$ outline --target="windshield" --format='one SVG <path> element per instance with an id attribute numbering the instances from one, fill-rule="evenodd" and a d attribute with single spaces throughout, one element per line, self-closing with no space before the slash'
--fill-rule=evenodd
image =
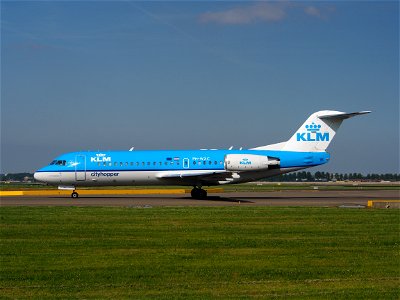
<path id="1" fill-rule="evenodd" d="M 52 165 L 57 165 L 64 166 L 66 165 L 66 161 L 64 160 L 54 160 L 49 164 Z"/>

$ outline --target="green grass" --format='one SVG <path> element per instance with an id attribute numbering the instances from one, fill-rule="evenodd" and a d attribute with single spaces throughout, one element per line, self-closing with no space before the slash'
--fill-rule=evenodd
<path id="1" fill-rule="evenodd" d="M 399 210 L 316 208 L 233 207 L 215 208 L 154 208 L 2 207 L 0 211 L 1 223 L 1 257 L 0 298 L 134 298 L 181 299 L 240 298 L 266 298 L 270 297 L 316 299 L 396 299 L 400 298 L 399 285 L 400 274 L 399 251 Z"/>

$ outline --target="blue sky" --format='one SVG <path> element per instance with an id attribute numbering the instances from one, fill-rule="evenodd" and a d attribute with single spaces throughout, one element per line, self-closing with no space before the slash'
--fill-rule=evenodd
<path id="1" fill-rule="evenodd" d="M 328 150 L 332 156 L 331 163 L 313 171 L 377 173 L 399 171 L 399 5 L 397 1 L 277 2 L 180 2 L 33 1 L 29 2 L 1 1 L 1 172 L 32 172 L 62 153 L 81 150 L 138 149 L 183 149 L 243 147 L 253 147 L 287 140 L 311 113 L 325 109 L 345 111 L 373 110 L 372 114 L 348 120 L 342 126 Z"/>

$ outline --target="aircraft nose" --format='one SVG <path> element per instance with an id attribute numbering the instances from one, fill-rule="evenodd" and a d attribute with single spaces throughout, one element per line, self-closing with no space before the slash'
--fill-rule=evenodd
<path id="1" fill-rule="evenodd" d="M 35 172 L 34 174 L 34 178 L 35 180 L 44 182 L 45 181 L 45 177 L 43 173 L 39 172 Z"/>

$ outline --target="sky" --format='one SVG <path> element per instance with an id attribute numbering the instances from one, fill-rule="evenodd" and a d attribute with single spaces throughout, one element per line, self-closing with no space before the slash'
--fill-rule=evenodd
<path id="1" fill-rule="evenodd" d="M 399 1 L 339 1 L 291 2 L 287 1 L 251 2 L 136 1 L 1 1 L 1 173 L 32 172 L 42 167 L 59 155 L 67 152 L 86 150 L 163 149 L 246 148 L 287 141 L 312 112 L 328 109 L 348 112 L 369 110 L 373 113 L 345 121 L 327 150 L 331 155 L 331 162 L 310 171 L 377 173 L 399 173 Z"/>

